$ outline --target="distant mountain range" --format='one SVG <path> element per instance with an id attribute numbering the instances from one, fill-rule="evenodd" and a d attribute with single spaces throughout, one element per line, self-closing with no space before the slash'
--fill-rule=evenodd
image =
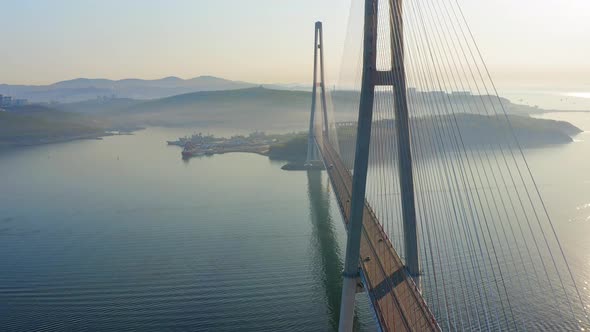
<path id="1" fill-rule="evenodd" d="M 259 87 L 252 88 L 216 91 L 200 91 L 163 98 L 150 100 L 141 100 L 121 98 L 102 100 L 91 100 L 53 105 L 63 111 L 107 117 L 117 124 L 123 126 L 157 126 L 184 127 L 194 126 L 199 127 L 216 125 L 228 128 L 239 128 L 272 130 L 297 129 L 305 128 L 309 120 L 309 111 L 311 96 L 310 92 L 285 90 L 276 90 Z"/>
<path id="2" fill-rule="evenodd" d="M 98 99 L 55 105 L 53 106 L 65 111 L 107 117 L 120 126 L 139 126 L 199 127 L 215 125 L 227 128 L 239 128 L 253 130 L 300 130 L 308 127 L 311 98 L 311 92 L 307 91 L 269 89 L 258 86 L 250 88 L 218 91 L 200 91 L 158 99 L 148 100 L 139 100 L 124 98 L 106 99 L 102 100 Z M 351 121 L 357 118 L 353 110 L 358 100 L 358 93 L 350 91 L 340 91 L 333 94 L 335 106 L 344 105 L 340 108 L 339 117 L 340 121 Z"/>
<path id="3" fill-rule="evenodd" d="M 92 79 L 80 78 L 47 85 L 14 85 L 0 84 L 0 94 L 12 96 L 14 98 L 27 99 L 31 102 L 75 102 L 107 97 L 138 99 L 142 100 L 163 98 L 186 93 L 202 91 L 232 90 L 258 86 L 258 84 L 231 80 L 210 76 L 201 76 L 191 79 L 183 79 L 176 77 L 169 77 L 153 80 L 131 79 L 116 80 L 102 79 Z"/>

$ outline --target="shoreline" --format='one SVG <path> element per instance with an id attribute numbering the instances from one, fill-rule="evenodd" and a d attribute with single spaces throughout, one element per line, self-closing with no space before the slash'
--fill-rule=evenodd
<path id="1" fill-rule="evenodd" d="M 212 153 L 187 156 L 182 156 L 182 160 L 189 160 L 193 158 L 211 157 L 215 155 L 220 155 L 234 153 L 244 153 L 255 154 L 266 157 L 272 161 L 281 162 L 285 164 L 280 169 L 287 171 L 295 171 L 318 170 L 326 170 L 322 163 L 322 165 L 318 165 L 306 166 L 304 160 L 300 161 L 293 161 L 278 159 L 274 159 L 269 155 L 269 151 L 260 151 L 238 150 L 233 150 L 229 151 L 223 151 Z"/>
<path id="2" fill-rule="evenodd" d="M 219 154 L 234 153 L 252 153 L 257 154 L 268 157 L 270 150 L 270 146 L 253 147 L 249 146 L 243 146 L 245 147 L 218 148 L 209 150 L 197 151 L 186 152 L 184 149 L 182 153 L 183 158 L 188 158 L 204 156 L 210 156 Z"/>
<path id="3" fill-rule="evenodd" d="M 71 137 L 64 137 L 52 139 L 43 139 L 42 141 L 18 142 L 12 142 L 0 143 L 0 147 L 9 148 L 30 147 L 35 146 L 48 145 L 58 143 L 63 143 L 80 140 L 100 140 L 105 137 L 114 136 L 116 135 L 114 134 L 103 133 L 105 134 L 94 134 L 82 135 Z"/>
<path id="4" fill-rule="evenodd" d="M 4 149 L 15 149 L 23 147 L 30 147 L 54 144 L 61 143 L 65 143 L 74 141 L 85 140 L 101 140 L 106 137 L 117 136 L 133 135 L 135 131 L 145 129 L 143 128 L 136 129 L 125 131 L 112 130 L 99 133 L 88 134 L 64 137 L 54 138 L 44 138 L 39 140 L 23 142 L 0 142 L 0 151 Z"/>
<path id="5" fill-rule="evenodd" d="M 182 155 L 182 160 L 189 160 L 193 158 L 211 157 L 215 155 L 220 155 L 234 153 L 244 153 L 255 154 L 266 157 L 270 160 L 279 162 L 284 163 L 281 169 L 287 171 L 295 171 L 318 170 L 326 170 L 323 164 L 306 165 L 304 160 L 288 160 L 282 159 L 272 158 L 270 154 L 270 150 L 260 151 L 244 149 L 228 149 L 230 150 L 217 151 L 210 153 L 206 154 L 190 155 L 188 156 Z"/>

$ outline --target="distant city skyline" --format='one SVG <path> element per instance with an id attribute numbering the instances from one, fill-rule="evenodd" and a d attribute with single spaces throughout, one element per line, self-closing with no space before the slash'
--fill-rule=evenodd
<path id="1" fill-rule="evenodd" d="M 116 80 L 127 78 L 154 79 L 175 76 L 185 79 L 205 75 L 263 84 L 309 83 L 311 74 L 313 22 L 320 20 L 324 22 L 328 80 L 334 81 L 338 76 L 342 49 L 345 42 L 350 0 L 321 0 L 277 1 L 267 0 L 237 1 L 174 0 L 170 1 L 108 0 L 87 2 L 24 0 L 3 4 L 4 17 L 0 21 L 0 29 L 5 32 L 2 43 L 6 46 L 0 54 L 0 83 L 12 84 L 43 85 L 76 78 L 104 78 Z M 590 2 L 586 0 L 494 0 L 459 0 L 492 72 L 501 86 L 571 88 L 587 86 L 590 73 L 590 45 L 587 41 L 590 30 Z"/>

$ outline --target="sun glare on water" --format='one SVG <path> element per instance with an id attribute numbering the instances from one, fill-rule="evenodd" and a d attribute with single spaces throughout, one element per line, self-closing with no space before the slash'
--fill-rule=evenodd
<path id="1" fill-rule="evenodd" d="M 590 99 L 590 92 L 571 92 L 569 93 L 564 94 L 568 96 L 570 97 L 572 97 L 581 98 Z"/>

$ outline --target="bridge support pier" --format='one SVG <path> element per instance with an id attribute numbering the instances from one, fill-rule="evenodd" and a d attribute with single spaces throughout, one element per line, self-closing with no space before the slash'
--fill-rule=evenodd
<path id="1" fill-rule="evenodd" d="M 360 247 L 363 225 L 363 214 L 365 206 L 366 184 L 368 165 L 375 87 L 377 30 L 377 16 L 378 0 L 365 0 L 363 69 L 358 121 L 356 148 L 352 188 L 351 205 L 345 261 L 339 327 L 339 332 L 351 332 L 353 327 L 356 287 L 356 279 L 358 275 L 360 252 Z"/>
<path id="2" fill-rule="evenodd" d="M 322 112 L 322 128 L 321 132 L 323 137 L 327 137 L 328 131 L 327 106 L 324 81 L 325 77 L 324 72 L 323 32 L 322 22 L 316 22 L 315 25 L 314 48 L 314 62 L 313 79 L 312 98 L 310 122 L 308 137 L 308 145 L 307 156 L 305 166 L 310 167 L 315 167 L 321 164 L 320 158 L 316 142 L 317 139 L 315 131 L 316 121 L 317 95 L 317 88 L 320 87 L 320 93 Z M 318 83 L 318 59 L 319 61 L 319 68 L 320 80 Z"/>
<path id="3" fill-rule="evenodd" d="M 403 0 L 389 0 L 391 45 L 393 86 L 395 110 L 395 117 L 398 153 L 398 168 L 399 172 L 402 213 L 404 237 L 405 259 L 406 270 L 418 286 L 420 285 L 419 279 L 420 271 L 415 203 L 414 185 L 412 164 L 411 141 L 407 95 L 406 77 L 404 60 L 403 13 Z"/>
<path id="4" fill-rule="evenodd" d="M 340 332 L 351 332 L 353 327 L 356 281 L 358 275 L 361 239 L 363 227 L 363 216 L 365 208 L 366 184 L 369 158 L 373 111 L 376 86 L 392 86 L 395 100 L 395 110 L 399 160 L 400 185 L 404 234 L 406 271 L 418 285 L 419 266 L 416 223 L 411 148 L 404 62 L 402 0 L 389 0 L 390 14 L 391 48 L 392 64 L 391 71 L 377 71 L 376 59 L 377 53 L 378 18 L 378 0 L 365 0 L 363 67 L 353 179 L 350 216 L 346 252 L 339 327 Z"/>

